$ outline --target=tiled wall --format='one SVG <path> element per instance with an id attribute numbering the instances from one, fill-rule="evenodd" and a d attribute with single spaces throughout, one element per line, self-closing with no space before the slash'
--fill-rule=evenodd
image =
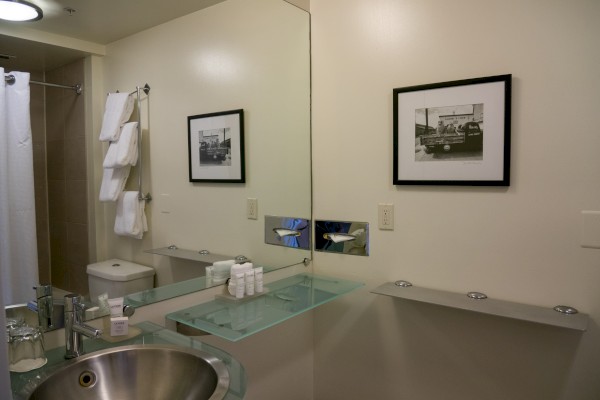
<path id="1" fill-rule="evenodd" d="M 84 112 L 84 97 L 70 90 L 46 87 L 46 153 L 49 235 L 49 242 L 51 273 L 51 282 L 56 287 L 82 294 L 88 293 L 86 267 L 89 262 L 86 163 Z M 84 74 L 83 59 L 60 68 L 47 72 L 45 79 L 48 82 L 70 85 L 83 82 Z"/>
<path id="2" fill-rule="evenodd" d="M 44 87 L 32 84 L 30 87 L 30 106 L 33 150 L 34 172 L 34 182 L 36 213 L 36 225 L 38 257 L 39 283 L 46 284 L 51 282 L 50 271 L 49 223 L 48 218 L 46 167 L 45 115 L 45 104 Z M 43 81 L 44 77 L 43 73 L 31 73 L 30 79 L 38 81 Z"/>

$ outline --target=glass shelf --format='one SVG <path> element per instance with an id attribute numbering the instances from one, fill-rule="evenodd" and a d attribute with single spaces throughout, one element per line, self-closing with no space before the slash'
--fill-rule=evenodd
<path id="1" fill-rule="evenodd" d="M 238 301 L 217 299 L 167 315 L 167 318 L 178 323 L 234 342 L 266 329 L 302 313 L 333 300 L 354 290 L 364 285 L 357 282 L 318 276 L 311 274 L 300 274 L 265 285 L 266 293 L 246 301 L 242 299 Z"/>
<path id="2" fill-rule="evenodd" d="M 582 331 L 586 331 L 588 324 L 589 316 L 583 313 L 569 314 L 560 313 L 550 308 L 488 298 L 482 299 L 471 298 L 464 294 L 411 286 L 407 287 L 398 286 L 394 283 L 390 282 L 382 285 L 371 291 L 373 293 L 403 299 L 438 305 L 487 314 L 559 327 Z"/>
<path id="3" fill-rule="evenodd" d="M 210 253 L 206 254 L 200 254 L 200 251 L 183 249 L 177 248 L 172 248 L 172 246 L 168 246 L 168 247 L 146 250 L 143 252 L 154 254 L 189 260 L 201 262 L 207 264 L 212 264 L 218 261 L 231 260 L 235 258 L 234 256 L 230 256 Z"/>

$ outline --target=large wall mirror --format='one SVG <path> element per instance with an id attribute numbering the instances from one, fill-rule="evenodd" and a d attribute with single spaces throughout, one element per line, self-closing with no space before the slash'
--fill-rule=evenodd
<path id="1" fill-rule="evenodd" d="M 191 252 L 206 250 L 213 254 L 232 256 L 243 255 L 269 270 L 298 264 L 311 257 L 310 250 L 265 244 L 265 215 L 311 219 L 310 120 L 310 17 L 306 11 L 283 0 L 226 0 L 205 2 L 205 8 L 105 44 L 101 54 L 38 42 L 18 33 L 0 36 L 0 45 L 17 58 L 2 61 L 5 70 L 27 70 L 35 79 L 65 84 L 83 81 L 84 93 L 80 98 L 61 89 L 32 87 L 32 125 L 40 159 L 36 161 L 36 195 L 45 202 L 38 212 L 40 278 L 69 292 L 88 293 L 86 264 L 115 258 L 150 266 L 155 269 L 155 289 L 133 297 L 138 305 L 188 293 L 209 286 L 203 279 L 204 265 L 186 257 L 157 255 L 150 251 L 172 245 Z M 97 140 L 107 92 L 132 91 L 147 83 L 152 89 L 142 100 L 140 109 L 143 132 L 143 188 L 154 198 L 146 207 L 149 229 L 141 240 L 114 235 L 115 204 L 97 201 L 102 174 L 102 159 L 108 147 Z M 188 116 L 234 110 L 244 110 L 245 183 L 190 182 L 188 178 Z M 248 219 L 246 207 L 248 199 L 257 199 L 258 219 Z M 137 190 L 138 166 L 131 171 L 126 190 Z M 45 57 L 40 66 L 39 57 L 31 57 L 32 52 Z"/>

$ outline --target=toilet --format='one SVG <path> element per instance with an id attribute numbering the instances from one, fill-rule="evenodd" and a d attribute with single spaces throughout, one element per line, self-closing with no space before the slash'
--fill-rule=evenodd
<path id="1" fill-rule="evenodd" d="M 96 301 L 101 294 L 108 293 L 108 298 L 115 298 L 153 288 L 155 271 L 153 268 L 139 264 L 119 259 L 112 259 L 88 265 L 87 270 L 90 294 L 91 301 Z"/>

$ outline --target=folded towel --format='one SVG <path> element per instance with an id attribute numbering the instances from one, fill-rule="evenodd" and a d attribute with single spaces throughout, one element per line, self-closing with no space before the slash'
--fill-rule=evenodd
<path id="1" fill-rule="evenodd" d="M 118 140 L 120 132 L 120 127 L 129 120 L 134 107 L 134 98 L 127 93 L 110 93 L 107 97 L 100 135 L 99 136 L 99 141 L 114 141 Z"/>
<path id="2" fill-rule="evenodd" d="M 148 230 L 145 212 L 145 200 L 138 200 L 138 191 L 126 191 L 121 194 L 117 202 L 115 225 L 114 226 L 114 232 L 118 235 L 132 237 L 140 240 L 143 236 L 143 233 Z"/>
<path id="3" fill-rule="evenodd" d="M 113 201 L 117 201 L 125 186 L 130 170 L 130 165 L 122 168 L 104 169 L 102 182 L 99 196 L 99 200 L 104 202 Z"/>
<path id="4" fill-rule="evenodd" d="M 109 147 L 104 160 L 103 165 L 104 168 L 121 168 L 130 165 L 136 165 L 138 157 L 138 122 L 129 122 L 123 126 L 118 140 L 110 143 Z"/>

